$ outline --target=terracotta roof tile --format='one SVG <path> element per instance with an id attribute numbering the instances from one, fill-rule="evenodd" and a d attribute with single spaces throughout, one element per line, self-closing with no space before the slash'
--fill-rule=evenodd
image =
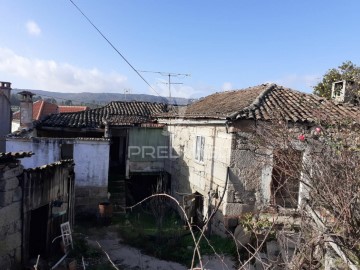
<path id="1" fill-rule="evenodd" d="M 35 153 L 29 152 L 0 152 L 0 163 L 3 162 L 5 162 L 9 160 L 19 159 L 20 158 L 30 157 Z"/>
<path id="2" fill-rule="evenodd" d="M 152 122 L 154 115 L 165 112 L 167 109 L 167 105 L 162 103 L 140 102 L 136 101 L 132 102 L 127 102 L 115 101 L 117 102 L 112 102 L 101 108 L 94 109 L 73 113 L 64 113 L 56 115 L 52 115 L 40 123 L 41 126 L 48 127 L 65 127 L 88 128 L 98 128 L 103 127 L 105 122 L 107 122 L 112 125 L 132 125 L 141 123 Z"/>
<path id="3" fill-rule="evenodd" d="M 43 105 L 41 110 L 40 111 L 38 117 L 34 120 L 41 120 L 45 117 L 51 114 L 55 114 L 58 113 L 58 106 L 55 104 L 47 102 L 43 102 Z"/>
<path id="4" fill-rule="evenodd" d="M 62 106 L 58 106 L 59 110 L 59 113 L 65 113 L 76 112 L 83 111 L 91 109 L 90 108 L 86 106 L 66 106 L 60 105 Z"/>
<path id="5" fill-rule="evenodd" d="M 58 106 L 55 104 L 47 102 L 43 100 L 39 100 L 33 103 L 33 120 L 40 120 L 45 119 L 43 118 L 49 115 L 49 114 L 58 113 Z M 20 120 L 20 111 L 17 111 L 13 113 L 13 120 Z"/>
<path id="6" fill-rule="evenodd" d="M 264 84 L 242 90 L 222 92 L 208 96 L 188 106 L 184 112 L 176 114 L 172 113 L 163 114 L 159 117 L 178 117 L 191 118 L 222 119 L 245 119 L 268 120 L 279 116 L 293 122 L 312 122 L 320 120 L 329 122 L 350 121 L 360 123 L 360 107 L 347 104 L 337 104 L 332 101 L 310 94 L 300 92 L 280 86 L 272 84 Z"/>

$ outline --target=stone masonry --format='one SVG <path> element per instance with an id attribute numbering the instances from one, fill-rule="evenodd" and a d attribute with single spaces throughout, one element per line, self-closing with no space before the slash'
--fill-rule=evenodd
<path id="1" fill-rule="evenodd" d="M 0 164 L 0 243 L 1 241 L 0 250 L 0 269 L 7 270 L 18 269 L 21 263 L 21 240 L 22 236 L 21 231 L 22 226 L 21 215 L 21 211 L 22 191 L 20 186 L 18 177 L 23 173 L 23 167 L 16 161 L 12 161 L 4 164 Z"/>

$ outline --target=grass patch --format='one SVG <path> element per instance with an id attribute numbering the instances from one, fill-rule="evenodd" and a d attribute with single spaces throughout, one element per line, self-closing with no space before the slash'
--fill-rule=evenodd
<path id="1" fill-rule="evenodd" d="M 113 218 L 113 223 L 118 224 L 119 234 L 125 243 L 138 248 L 148 255 L 154 256 L 160 259 L 178 262 L 190 267 L 195 244 L 191 235 L 190 231 L 184 228 L 184 223 L 175 211 L 169 211 L 166 215 L 161 230 L 157 229 L 156 218 L 150 213 L 139 209 L 120 217 Z M 210 247 L 212 246 L 218 254 L 226 254 L 232 256 L 236 256 L 236 244 L 230 239 L 222 238 L 218 236 L 212 236 L 209 240 L 210 244 L 203 238 L 200 244 L 200 251 L 202 255 L 207 255 L 214 254 L 214 250 Z M 195 232 L 196 239 L 200 236 L 200 232 Z"/>
<path id="2" fill-rule="evenodd" d="M 84 236 L 73 234 L 73 240 L 74 248 L 70 252 L 68 258 L 76 259 L 78 265 L 82 265 L 82 258 L 83 256 L 86 266 L 86 270 L 112 270 L 114 269 L 110 262 L 107 259 L 102 251 L 98 248 L 93 247 L 88 244 Z"/>

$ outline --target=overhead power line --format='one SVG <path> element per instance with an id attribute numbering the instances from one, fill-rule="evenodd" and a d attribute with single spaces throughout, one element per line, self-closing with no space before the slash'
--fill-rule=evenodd
<path id="1" fill-rule="evenodd" d="M 69 0 L 75 7 L 84 17 L 95 29 L 105 40 L 117 53 L 131 68 L 151 89 L 167 103 L 168 101 L 157 92 L 147 81 L 140 73 L 137 69 L 134 68 L 134 67 L 125 57 L 110 41 L 96 26 L 86 15 L 73 1 L 74 0 Z"/>

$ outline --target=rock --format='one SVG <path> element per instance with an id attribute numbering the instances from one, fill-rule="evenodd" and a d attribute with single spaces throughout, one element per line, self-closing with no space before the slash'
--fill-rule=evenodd
<path id="1" fill-rule="evenodd" d="M 237 242 L 237 246 L 240 247 L 244 246 L 242 245 L 247 245 L 250 241 L 251 236 L 251 232 L 245 230 L 242 226 L 243 225 L 238 225 L 235 230 L 234 235 L 235 238 Z"/>

